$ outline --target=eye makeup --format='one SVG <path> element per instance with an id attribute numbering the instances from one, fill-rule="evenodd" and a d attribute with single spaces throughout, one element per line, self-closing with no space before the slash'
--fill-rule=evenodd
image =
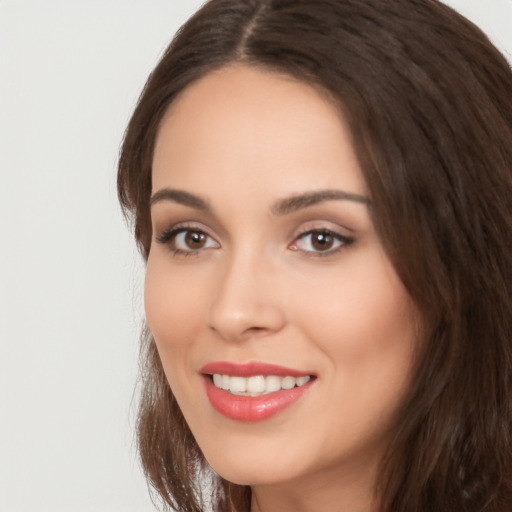
<path id="1" fill-rule="evenodd" d="M 343 250 L 346 250 L 355 241 L 353 237 L 347 237 L 330 229 L 322 228 L 317 228 L 308 230 L 299 235 L 288 248 L 294 251 L 299 251 L 309 257 L 326 257 L 333 256 Z"/>
<path id="2" fill-rule="evenodd" d="M 168 246 L 175 256 L 190 256 L 197 255 L 198 253 L 207 249 L 214 249 L 220 247 L 219 243 L 203 229 L 193 224 L 179 224 L 165 230 L 156 237 L 156 241 L 160 244 Z"/>
<path id="3" fill-rule="evenodd" d="M 288 245 L 288 249 L 301 253 L 308 257 L 331 257 L 348 248 L 355 242 L 354 236 L 346 236 L 332 229 L 321 226 L 313 228 L 307 227 Z M 209 249 L 218 249 L 221 245 L 203 229 L 193 224 L 181 224 L 165 230 L 155 238 L 159 244 L 168 246 L 174 255 L 179 256 L 183 255 L 188 256 L 196 255 L 200 252 Z"/>

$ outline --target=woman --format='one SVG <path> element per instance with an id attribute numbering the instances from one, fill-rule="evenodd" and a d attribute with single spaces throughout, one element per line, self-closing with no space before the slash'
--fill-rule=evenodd
<path id="1" fill-rule="evenodd" d="M 214 510 L 233 511 L 505 511 L 511 508 L 512 233 L 512 73 L 506 60 L 475 26 L 443 4 L 430 0 L 211 0 L 181 29 L 148 81 L 127 130 L 120 159 L 118 180 L 121 205 L 135 220 L 135 237 L 147 262 L 145 295 L 148 326 L 143 345 L 144 385 L 138 428 L 140 454 L 148 479 L 166 503 L 183 512 L 205 509 L 204 475 L 212 475 L 211 502 Z"/>

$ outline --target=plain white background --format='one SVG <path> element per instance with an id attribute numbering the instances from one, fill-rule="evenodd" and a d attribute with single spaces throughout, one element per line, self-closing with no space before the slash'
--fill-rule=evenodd
<path id="1" fill-rule="evenodd" d="M 143 268 L 119 211 L 116 197 L 115 173 L 118 151 L 124 129 L 146 77 L 175 31 L 202 2 L 195 0 L 88 0 L 0 0 L 0 281 L 0 512 L 151 512 L 153 508 L 138 464 L 133 435 L 134 415 L 133 398 L 137 373 L 138 336 L 142 315 L 142 288 Z M 482 27 L 508 56 L 512 56 L 512 0 L 452 0 L 448 1 Z"/>

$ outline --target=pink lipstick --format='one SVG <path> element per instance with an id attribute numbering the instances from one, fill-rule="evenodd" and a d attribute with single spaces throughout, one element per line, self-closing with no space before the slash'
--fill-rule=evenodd
<path id="1" fill-rule="evenodd" d="M 256 422 L 270 418 L 293 404 L 308 392 L 316 377 L 312 373 L 304 372 L 271 364 L 254 362 L 243 364 L 239 364 L 228 362 L 216 362 L 207 364 L 200 371 L 204 376 L 206 392 L 212 406 L 220 413 L 229 419 L 245 422 Z"/>

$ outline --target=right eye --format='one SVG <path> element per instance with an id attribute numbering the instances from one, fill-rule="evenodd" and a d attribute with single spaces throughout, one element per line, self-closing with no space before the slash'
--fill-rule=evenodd
<path id="1" fill-rule="evenodd" d="M 158 239 L 160 243 L 169 245 L 170 249 L 176 254 L 194 254 L 203 249 L 218 248 L 219 244 L 215 240 L 202 230 L 191 228 L 185 228 L 176 228 L 162 234 Z"/>

